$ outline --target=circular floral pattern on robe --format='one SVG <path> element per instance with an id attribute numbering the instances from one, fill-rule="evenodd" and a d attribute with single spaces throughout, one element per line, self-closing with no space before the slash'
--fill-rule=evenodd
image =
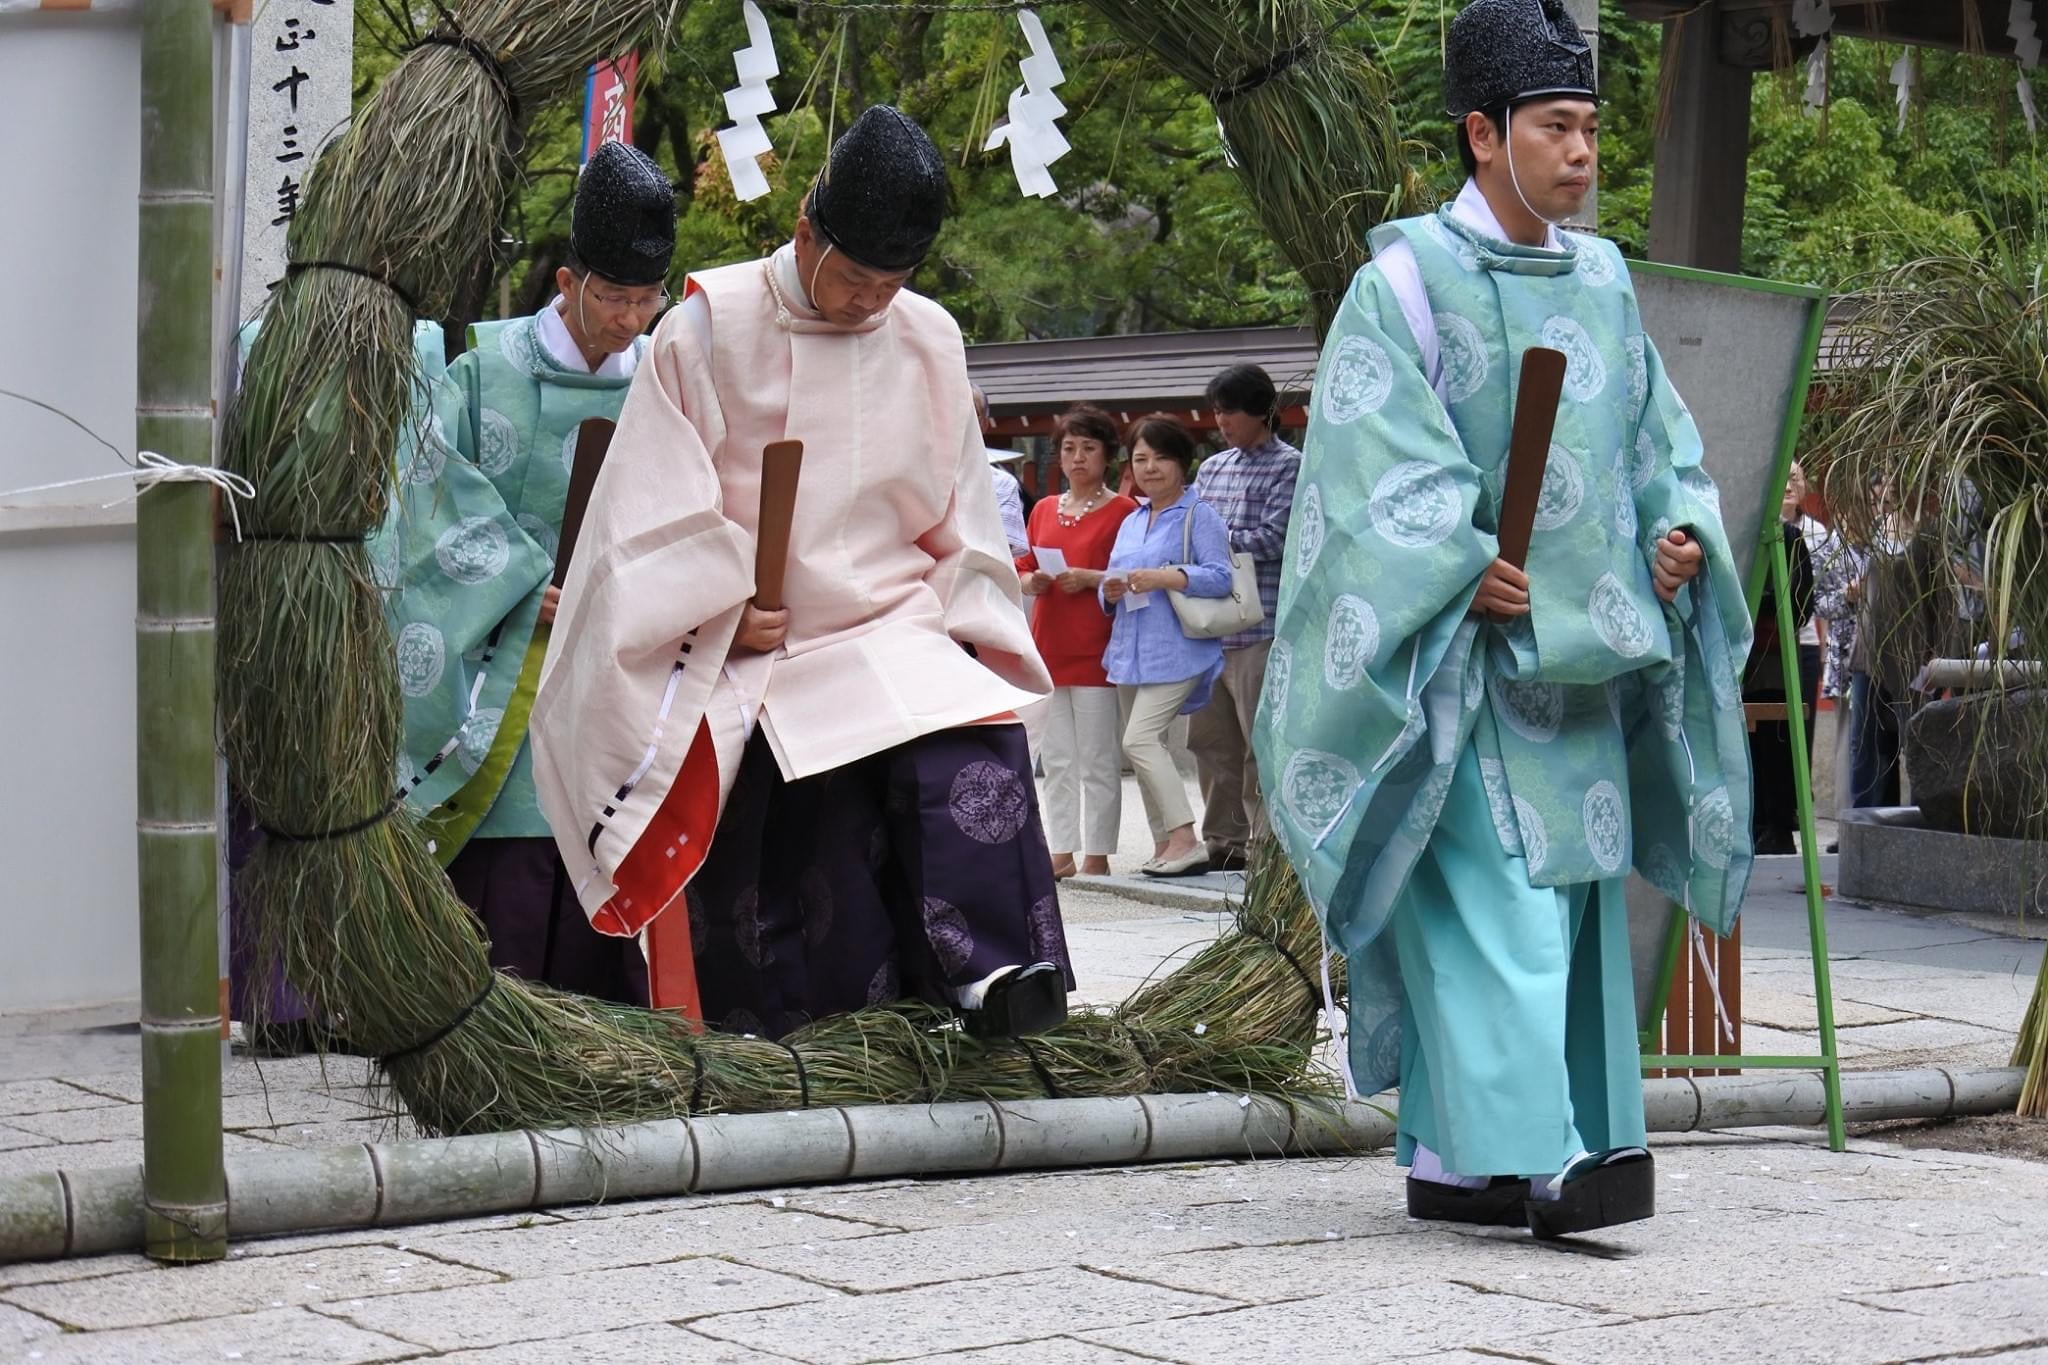
<path id="1" fill-rule="evenodd" d="M 963 913 L 955 906 L 940 898 L 926 897 L 923 902 L 922 916 L 928 940 L 944 973 L 949 977 L 956 976 L 968 967 L 975 950 L 975 944 Z"/>
<path id="2" fill-rule="evenodd" d="M 1627 479 L 1632 490 L 1640 492 L 1652 482 L 1659 471 L 1660 458 L 1658 449 L 1649 431 L 1641 429 L 1632 448 Z"/>
<path id="3" fill-rule="evenodd" d="M 1480 659 L 1475 656 L 1467 659 L 1463 665 L 1462 686 L 1462 700 L 1463 710 L 1468 713 L 1476 711 L 1485 698 L 1485 682 L 1484 669 Z"/>
<path id="4" fill-rule="evenodd" d="M 1293 533 L 1296 538 L 1295 571 L 1297 578 L 1305 578 L 1312 570 L 1323 546 L 1326 529 L 1322 496 L 1318 485 L 1310 481 L 1302 490 L 1293 512 Z"/>
<path id="5" fill-rule="evenodd" d="M 947 806 L 953 822 L 961 832 L 980 844 L 997 845 L 1008 843 L 1024 828 L 1030 813 L 1029 796 L 1020 777 L 1004 765 L 982 759 L 963 766 L 954 777 Z"/>
<path id="6" fill-rule="evenodd" d="M 1580 280 L 1590 287 L 1602 287 L 1614 283 L 1618 276 L 1618 269 L 1597 239 L 1581 234 L 1566 234 L 1575 247 L 1576 272 Z"/>
<path id="7" fill-rule="evenodd" d="M 479 771 L 489 753 L 503 718 L 503 710 L 499 708 L 487 708 L 471 712 L 463 721 L 458 732 L 458 760 L 465 771 L 472 775 Z"/>
<path id="8" fill-rule="evenodd" d="M 1500 760 L 1483 758 L 1479 762 L 1481 776 L 1495 830 L 1505 853 L 1517 856 L 1524 854 L 1517 823 L 1514 802 L 1504 764 Z"/>
<path id="9" fill-rule="evenodd" d="M 1380 1081 L 1392 1081 L 1400 1075 L 1400 1061 L 1403 1042 L 1400 1011 L 1395 1011 L 1376 1025 L 1366 1046 L 1367 1071 L 1354 1079 L 1361 1082 Z"/>
<path id="10" fill-rule="evenodd" d="M 1417 788 L 1406 817 L 1406 823 L 1410 831 L 1420 839 L 1425 839 L 1435 829 L 1446 801 L 1455 770 L 1449 763 L 1433 767 Z"/>
<path id="11" fill-rule="evenodd" d="M 1693 822 L 1697 856 L 1716 870 L 1726 869 L 1738 840 L 1728 788 L 1724 786 L 1715 789 L 1700 800 L 1696 808 Z"/>
<path id="12" fill-rule="evenodd" d="M 1385 349 L 1369 337 L 1356 335 L 1341 338 L 1321 383 L 1323 416 L 1332 424 L 1347 424 L 1378 411 L 1391 395 L 1394 377 L 1393 365 Z"/>
<path id="13" fill-rule="evenodd" d="M 442 424 L 438 417 L 432 417 L 424 426 L 413 428 L 406 460 L 400 472 L 403 483 L 416 486 L 430 484 L 438 480 L 444 471 L 449 450 Z"/>
<path id="14" fill-rule="evenodd" d="M 1627 362 L 1627 375 L 1629 406 L 1628 417 L 1633 418 L 1641 412 L 1648 395 L 1647 353 L 1646 338 L 1639 333 L 1625 339 L 1624 346 Z"/>
<path id="15" fill-rule="evenodd" d="M 1281 783 L 1283 804 L 1304 832 L 1318 835 L 1336 819 L 1359 782 L 1359 775 L 1355 766 L 1339 755 L 1318 750 L 1304 749 L 1296 752 L 1287 763 Z"/>
<path id="16" fill-rule="evenodd" d="M 828 939 L 834 924 L 836 905 L 831 883 L 823 870 L 815 867 L 806 871 L 799 879 L 797 889 L 798 902 L 803 915 L 803 926 L 806 943 L 813 950 L 820 948 Z"/>
<path id="17" fill-rule="evenodd" d="M 1692 466 L 1679 471 L 1678 481 L 1698 499 L 1709 507 L 1718 521 L 1723 516 L 1719 491 L 1711 478 L 1698 466 Z"/>
<path id="18" fill-rule="evenodd" d="M 1520 796 L 1514 796 L 1513 803 L 1524 856 L 1531 874 L 1541 872 L 1547 859 L 1547 833 L 1540 815 L 1532 804 Z"/>
<path id="19" fill-rule="evenodd" d="M 1591 855 L 1603 872 L 1612 875 L 1621 869 L 1626 841 L 1624 802 L 1614 782 L 1601 780 L 1589 789 L 1582 803 L 1582 818 Z"/>
<path id="20" fill-rule="evenodd" d="M 1049 895 L 1035 901 L 1028 912 L 1028 926 L 1034 959 L 1065 967 L 1069 963 L 1069 958 L 1057 896 Z"/>
<path id="21" fill-rule="evenodd" d="M 539 369 L 539 351 L 541 345 L 535 320 L 531 316 L 515 320 L 498 331 L 498 342 L 501 355 L 519 370 L 530 373 Z"/>
<path id="22" fill-rule="evenodd" d="M 511 468 L 519 455 L 520 441 L 518 429 L 509 417 L 495 409 L 483 408 L 480 419 L 478 465 L 485 474 L 494 478 L 503 474 Z"/>
<path id="23" fill-rule="evenodd" d="M 742 890 L 735 898 L 733 909 L 732 924 L 734 939 L 742 958 L 755 969 L 765 968 L 770 960 L 769 952 L 762 941 L 762 931 L 759 888 L 751 885 Z"/>
<path id="24" fill-rule="evenodd" d="M 1740 703 L 1739 689 L 1734 674 L 1733 660 L 1708 660 L 1701 665 L 1707 676 L 1710 690 L 1716 709 L 1724 711 L 1736 708 Z"/>
<path id="25" fill-rule="evenodd" d="M 1657 692 L 1660 725 L 1668 738 L 1675 740 L 1682 734 L 1685 721 L 1685 697 L 1684 680 L 1682 673 L 1667 679 L 1658 685 Z"/>
<path id="26" fill-rule="evenodd" d="M 1415 460 L 1398 463 L 1377 481 L 1369 503 L 1369 514 L 1376 532 L 1396 546 L 1414 549 L 1433 547 L 1449 538 L 1465 518 L 1455 479 L 1447 469 L 1427 461 Z"/>
<path id="27" fill-rule="evenodd" d="M 1623 658 L 1637 658 L 1650 651 L 1655 641 L 1650 621 L 1627 587 L 1610 572 L 1601 574 L 1589 597 L 1589 611 L 1596 631 L 1607 645 Z"/>
<path id="28" fill-rule="evenodd" d="M 1335 690 L 1351 690 L 1361 683 L 1376 660 L 1380 639 L 1380 629 L 1376 613 L 1368 603 L 1354 595 L 1344 594 L 1335 598 L 1326 628 L 1324 662 L 1324 678 L 1327 685 Z"/>
<path id="29" fill-rule="evenodd" d="M 1446 311 L 1433 314 L 1438 337 L 1444 403 L 1451 404 L 1461 402 L 1480 392 L 1488 380 L 1490 369 L 1486 337 L 1475 323 L 1461 314 Z"/>
<path id="30" fill-rule="evenodd" d="M 688 918 L 693 956 L 696 961 L 704 960 L 713 942 L 715 926 L 707 905 L 693 882 L 685 891 L 685 912 Z"/>
<path id="31" fill-rule="evenodd" d="M 865 996 L 866 1004 L 872 1006 L 886 1005 L 900 998 L 901 992 L 897 966 L 893 958 L 883 962 L 874 973 L 868 985 Z"/>
<path id="32" fill-rule="evenodd" d="M 444 574 L 457 583 L 471 586 L 487 582 L 502 573 L 510 561 L 510 546 L 504 530 L 492 520 L 484 517 L 469 517 L 444 532 L 437 540 L 435 549 L 436 559 Z"/>
<path id="33" fill-rule="evenodd" d="M 1571 318 L 1556 316 L 1547 321 L 1541 331 L 1542 344 L 1564 353 L 1567 361 L 1563 392 L 1575 402 L 1589 402 L 1601 393 L 1607 382 L 1607 369 L 1597 347 L 1583 326 Z"/>
<path id="34" fill-rule="evenodd" d="M 1631 485 L 1632 472 L 1624 449 L 1618 448 L 1614 460 L 1614 522 L 1617 536 L 1624 541 L 1634 542 L 1639 527 L 1639 518 Z"/>
<path id="35" fill-rule="evenodd" d="M 1533 743 L 1547 743 L 1556 738 L 1564 718 L 1565 697 L 1562 685 L 1538 680 L 1514 680 L 1502 678 L 1495 681 L 1496 716 L 1517 735 Z"/>
<path id="36" fill-rule="evenodd" d="M 1288 700 L 1293 662 L 1293 649 L 1286 641 L 1276 639 L 1270 649 L 1263 689 L 1263 704 L 1269 723 L 1276 726 L 1284 719 Z"/>
<path id="37" fill-rule="evenodd" d="M 431 693 L 441 680 L 446 662 L 445 638 L 439 629 L 427 622 L 412 622 L 400 630 L 396 643 L 396 664 L 399 684 L 403 696 L 419 699 Z"/>
<path id="38" fill-rule="evenodd" d="M 558 544 L 557 531 L 532 513 L 522 512 L 515 516 L 515 522 L 551 559 L 555 556 Z"/>
<path id="39" fill-rule="evenodd" d="M 1565 526 L 1575 517 L 1583 503 L 1585 495 L 1584 473 L 1578 458 L 1562 444 L 1553 443 L 1550 448 L 1533 522 L 1535 530 L 1550 531 Z"/>

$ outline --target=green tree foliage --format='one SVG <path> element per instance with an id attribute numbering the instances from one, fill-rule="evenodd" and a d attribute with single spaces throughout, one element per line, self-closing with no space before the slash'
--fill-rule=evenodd
<path id="1" fill-rule="evenodd" d="M 676 45 L 643 61 L 634 140 L 672 172 L 683 202 L 677 262 L 696 269 L 761 255 L 783 241 L 834 132 L 870 102 L 894 101 L 924 123 L 953 164 L 958 213 L 915 285 L 946 303 L 975 341 L 1294 322 L 1303 318 L 1304 292 L 1260 227 L 1228 163 L 1206 98 L 1121 41 L 1083 4 L 1056 4 L 1041 11 L 1067 72 L 1063 128 L 1074 150 L 1054 167 L 1061 195 L 1033 201 L 1018 194 L 1005 151 L 982 152 L 990 128 L 1002 119 L 1024 46 L 1014 18 L 1000 13 L 841 12 L 766 0 L 781 66 L 768 199 L 736 202 L 712 134 L 725 122 L 721 92 L 734 81 L 729 54 L 747 41 L 738 3 L 706 0 L 687 9 Z M 1824 118 L 1800 103 L 1803 71 L 1756 78 L 1743 264 L 1750 273 L 1831 285 L 1930 251 L 1970 251 L 2000 224 L 2038 238 L 2043 161 L 2015 107 L 2011 65 L 1953 53 L 1923 53 L 1917 99 L 1901 133 L 1888 74 L 1898 47 L 1850 40 L 1836 43 L 1830 105 Z M 1600 228 L 1634 255 L 1646 252 L 1663 33 L 1604 0 L 1600 59 L 1604 95 Z M 1454 193 L 1462 176 L 1441 101 L 1441 41 L 1458 0 L 1371 0 L 1330 39 L 1363 47 L 1388 71 L 1425 185 L 1439 197 Z M 581 98 L 570 98 L 535 119 L 523 150 L 528 182 L 506 217 L 509 306 L 523 312 L 544 299 L 567 244 L 569 203 L 581 141 Z M 358 7 L 358 89 L 365 93 L 432 18 L 395 0 Z M 501 300 L 478 281 L 476 311 L 495 313 Z"/>

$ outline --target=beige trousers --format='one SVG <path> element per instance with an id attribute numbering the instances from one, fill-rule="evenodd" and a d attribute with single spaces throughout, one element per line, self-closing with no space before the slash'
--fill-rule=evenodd
<path id="1" fill-rule="evenodd" d="M 1174 719 L 1198 683 L 1196 678 L 1172 683 L 1119 686 L 1117 690 L 1123 723 L 1123 753 L 1137 780 L 1148 823 L 1155 841 L 1164 840 L 1171 831 L 1194 821 L 1183 780 L 1165 740 Z"/>
<path id="2" fill-rule="evenodd" d="M 1047 842 L 1053 853 L 1106 857 L 1116 852 L 1121 824 L 1122 798 L 1120 736 L 1123 721 L 1118 689 L 1111 687 L 1061 687 L 1053 689 L 1038 730 L 1038 751 L 1043 767 L 1043 813 Z"/>
<path id="3" fill-rule="evenodd" d="M 1225 650 L 1223 670 L 1206 705 L 1191 717 L 1189 747 L 1195 757 L 1204 801 L 1203 839 L 1213 854 L 1245 852 L 1251 842 L 1264 833 L 1266 826 L 1259 777 L 1250 741 L 1272 641 L 1268 640 L 1238 649 Z"/>

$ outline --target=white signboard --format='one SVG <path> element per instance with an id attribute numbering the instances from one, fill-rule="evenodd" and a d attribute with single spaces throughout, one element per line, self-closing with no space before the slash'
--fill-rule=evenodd
<path id="1" fill-rule="evenodd" d="M 318 151 L 343 130 L 351 110 L 354 0 L 257 0 L 252 17 L 246 193 L 240 306 L 241 322 L 253 317 L 285 274 L 287 230 L 302 201 L 306 179 Z"/>

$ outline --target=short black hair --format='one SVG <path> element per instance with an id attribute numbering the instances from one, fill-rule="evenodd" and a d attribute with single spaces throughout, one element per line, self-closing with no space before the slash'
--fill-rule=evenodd
<path id="1" fill-rule="evenodd" d="M 1240 412 L 1272 424 L 1277 418 L 1277 390 L 1270 376 L 1259 365 L 1239 364 L 1224 369 L 1211 380 L 1206 391 L 1206 400 L 1212 409 Z"/>
<path id="2" fill-rule="evenodd" d="M 1477 161 L 1470 142 L 1465 119 L 1460 118 L 1456 126 L 1457 151 L 1467 178 L 1477 175 Z M 1506 124 L 1507 106 L 1503 105 L 1495 108 L 1479 111 L 1498 132 L 1504 132 Z"/>
<path id="3" fill-rule="evenodd" d="M 1153 413 L 1138 419 L 1129 429 L 1126 443 L 1133 453 L 1140 442 L 1145 443 L 1157 454 L 1174 461 L 1180 466 L 1184 479 L 1191 476 L 1196 456 L 1195 442 L 1187 427 L 1175 417 L 1165 413 Z"/>

